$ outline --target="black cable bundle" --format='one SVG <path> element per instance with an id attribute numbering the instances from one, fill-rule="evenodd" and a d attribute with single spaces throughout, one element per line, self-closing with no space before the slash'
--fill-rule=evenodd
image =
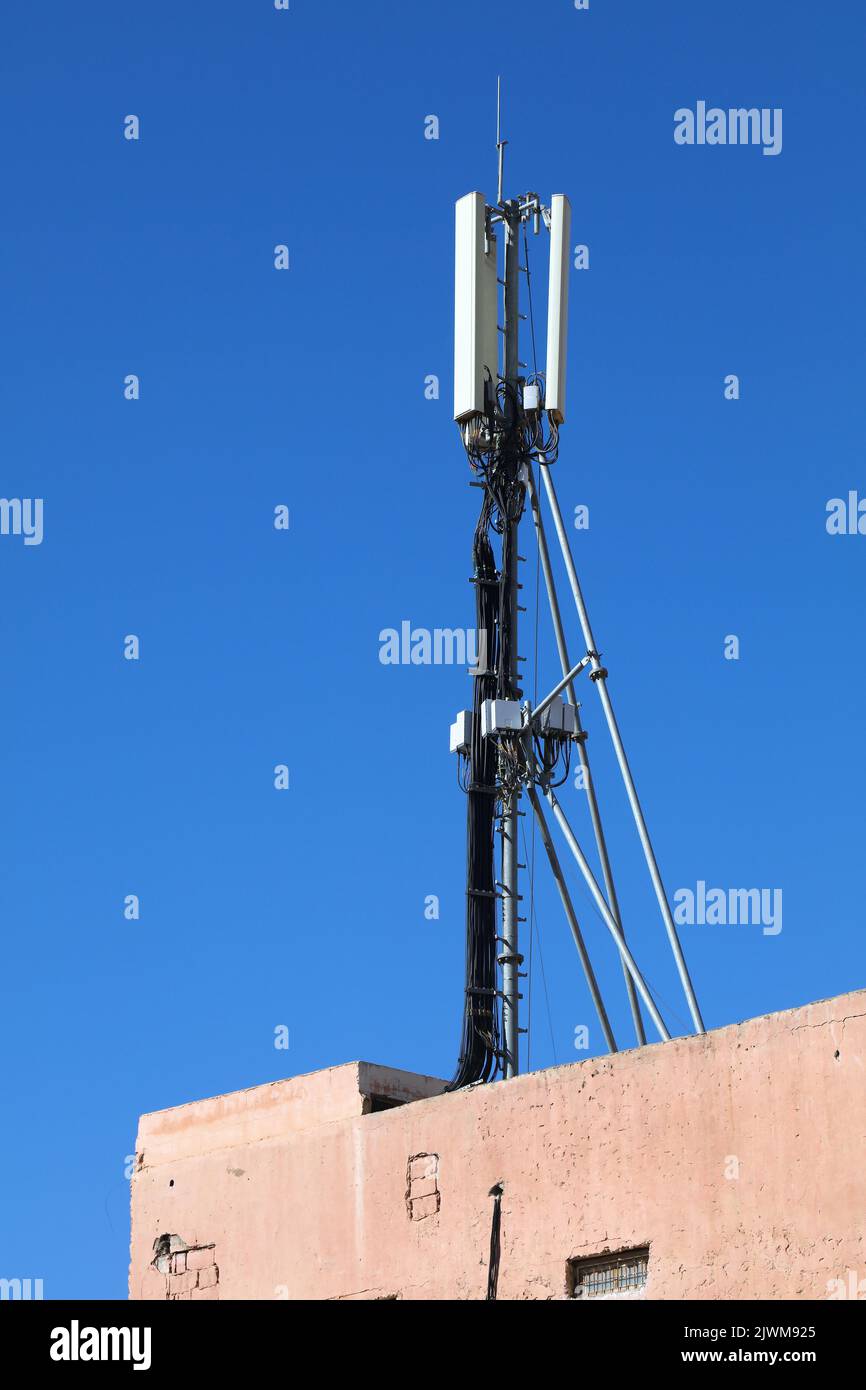
<path id="1" fill-rule="evenodd" d="M 501 1200 L 503 1192 L 502 1184 L 497 1183 L 488 1193 L 494 1198 L 494 1204 L 492 1217 L 488 1271 L 488 1284 L 486 1301 L 495 1301 L 497 1297 L 501 1252 Z"/>
<path id="2" fill-rule="evenodd" d="M 498 764 L 497 740 L 481 738 L 481 712 L 485 700 L 517 697 L 511 678 L 511 633 L 508 617 L 515 567 L 513 523 L 519 519 L 524 503 L 524 486 L 518 479 L 518 457 L 512 449 L 495 454 L 485 472 L 484 498 L 473 541 L 473 580 L 475 585 L 479 664 L 474 679 L 471 739 L 465 788 L 468 797 L 467 828 L 466 977 L 461 1051 L 451 1089 L 496 1078 L 501 1064 L 501 1009 L 497 986 L 497 898 L 495 872 L 495 825 L 503 771 Z M 490 531 L 502 535 L 502 569 L 497 572 Z"/>
<path id="3" fill-rule="evenodd" d="M 500 584 L 490 537 L 495 501 L 487 487 L 473 541 L 473 573 L 476 595 L 476 623 L 478 638 L 478 668 L 475 676 L 467 796 L 466 984 L 461 1049 L 456 1073 L 449 1090 L 492 1078 L 499 1068 L 500 1039 L 496 949 L 497 913 L 494 860 L 494 836 L 497 790 L 497 751 L 495 741 L 481 738 L 481 712 L 484 701 L 497 695 Z"/>

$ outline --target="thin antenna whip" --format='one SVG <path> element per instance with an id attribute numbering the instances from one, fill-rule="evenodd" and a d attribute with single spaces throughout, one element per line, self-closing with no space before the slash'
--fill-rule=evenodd
<path id="1" fill-rule="evenodd" d="M 509 142 L 501 140 L 501 76 L 497 76 L 497 142 L 498 164 L 498 204 L 502 206 L 503 196 L 504 154 L 505 145 Z"/>

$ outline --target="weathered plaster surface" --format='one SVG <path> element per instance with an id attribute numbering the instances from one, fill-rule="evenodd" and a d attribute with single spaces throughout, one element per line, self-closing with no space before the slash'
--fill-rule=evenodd
<path id="1" fill-rule="evenodd" d="M 211 1298 L 482 1299 L 486 1290 L 493 1184 L 503 1183 L 500 1299 L 558 1299 L 565 1296 L 567 1259 L 649 1244 L 648 1298 L 825 1298 L 829 1280 L 866 1276 L 866 990 L 711 1032 L 452 1094 L 440 1094 L 443 1082 L 358 1062 L 141 1117 L 132 1189 L 131 1298 L 166 1298 L 168 1275 L 154 1264 L 159 1239 L 172 1236 L 219 1270 L 181 1292 Z M 369 1114 L 371 1095 L 413 1102 Z"/>

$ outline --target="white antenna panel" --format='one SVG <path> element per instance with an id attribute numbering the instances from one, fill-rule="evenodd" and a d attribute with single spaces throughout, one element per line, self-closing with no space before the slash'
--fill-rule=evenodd
<path id="1" fill-rule="evenodd" d="M 486 234 L 486 208 L 483 194 L 473 191 L 456 202 L 455 277 L 455 340 L 454 419 L 463 422 L 485 412 L 485 380 L 492 381 L 494 391 L 497 382 L 499 350 L 497 325 L 498 305 L 496 238 Z"/>
<path id="2" fill-rule="evenodd" d="M 551 201 L 549 292 L 548 297 L 548 322 L 545 406 L 558 425 L 565 419 L 568 312 L 568 295 L 570 271 L 571 208 L 568 198 L 561 194 L 554 194 Z"/>

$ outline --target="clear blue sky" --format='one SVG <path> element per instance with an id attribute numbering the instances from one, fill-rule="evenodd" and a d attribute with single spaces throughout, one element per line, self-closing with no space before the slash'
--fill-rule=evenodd
<path id="1" fill-rule="evenodd" d="M 553 0 L 536 4 L 293 0 L 287 14 L 263 0 L 73 6 L 53 0 L 6 14 L 0 65 L 3 497 L 44 497 L 44 543 L 0 536 L 3 753 L 1 779 L 4 1060 L 0 1276 L 43 1277 L 46 1296 L 125 1297 L 128 1228 L 125 1168 L 139 1113 L 360 1057 L 449 1076 L 457 1055 L 463 982 L 465 804 L 448 751 L 448 725 L 471 691 L 456 667 L 385 667 L 378 660 L 380 629 L 471 625 L 470 544 L 478 502 L 451 416 L 453 199 L 476 187 L 494 199 L 494 76 L 506 79 L 507 188 L 571 195 L 575 241 L 590 245 L 591 270 L 572 274 L 569 416 L 556 475 L 564 508 L 590 506 L 590 530 L 574 537 L 585 590 L 667 886 L 781 887 L 785 924 L 774 938 L 754 926 L 682 928 L 698 994 L 711 1027 L 863 986 L 863 584 L 866 536 L 828 537 L 826 501 L 866 487 L 863 463 L 864 259 L 862 5 L 740 0 L 723 5 Z M 583 706 L 628 929 L 674 1032 L 687 1017 L 591 687 Z M 577 1060 L 574 1027 L 594 1020 L 567 929 L 545 873 L 535 896 L 550 1015 L 534 946 L 532 1066 Z M 698 102 L 784 109 L 784 150 L 676 146 L 673 112 Z M 630 1041 L 619 964 L 576 878 L 575 897 L 623 1046 Z M 556 679 L 555 651 L 543 623 L 541 686 Z M 589 843 L 581 793 L 568 788 L 563 803 Z M 532 650 L 534 566 L 527 567 L 525 653 Z M 290 246 L 291 270 L 273 269 L 274 244 Z M 140 374 L 141 400 L 123 400 L 126 374 Z M 277 503 L 291 507 L 289 533 L 272 528 Z M 140 662 L 122 659 L 128 633 L 141 637 Z M 273 789 L 275 764 L 290 766 L 291 790 Z M 441 376 L 442 399 L 424 400 L 424 377 Z M 123 139 L 125 115 L 141 117 L 140 141 Z M 740 375 L 741 400 L 724 400 L 726 374 Z M 739 635 L 740 661 L 723 659 L 726 635 Z M 141 895 L 140 921 L 122 915 L 129 893 Z M 440 140 L 424 140 L 426 115 L 440 117 Z M 428 894 L 441 897 L 439 921 L 423 916 Z M 279 1024 L 291 1030 L 288 1053 L 272 1045 Z"/>

